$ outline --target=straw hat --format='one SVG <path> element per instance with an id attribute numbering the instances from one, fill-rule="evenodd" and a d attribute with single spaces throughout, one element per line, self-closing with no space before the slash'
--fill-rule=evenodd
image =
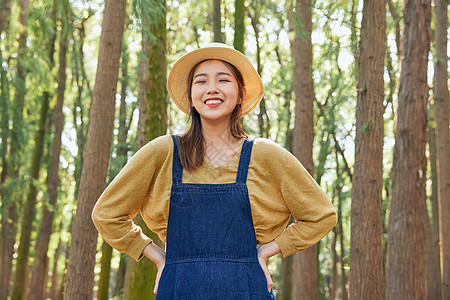
<path id="1" fill-rule="evenodd" d="M 247 93 L 242 102 L 242 116 L 246 115 L 252 111 L 259 103 L 264 93 L 264 87 L 260 77 L 252 64 L 246 56 L 232 47 L 221 43 L 210 43 L 201 48 L 192 51 L 186 54 L 177 61 L 173 66 L 168 76 L 167 87 L 170 96 L 177 106 L 186 114 L 190 114 L 190 104 L 187 95 L 187 82 L 189 73 L 196 64 L 204 60 L 215 59 L 226 61 L 236 67 L 241 73 L 243 77 L 245 86 Z"/>

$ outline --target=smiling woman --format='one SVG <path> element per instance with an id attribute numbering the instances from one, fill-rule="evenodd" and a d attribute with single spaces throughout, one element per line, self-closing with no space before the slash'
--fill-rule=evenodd
<path id="1" fill-rule="evenodd" d="M 281 252 L 285 257 L 313 245 L 329 232 L 336 223 L 336 214 L 333 206 L 317 184 L 296 158 L 286 150 L 269 140 L 249 138 L 242 128 L 240 119 L 254 109 L 262 98 L 264 89 L 260 78 L 250 61 L 241 53 L 228 46 L 215 43 L 188 53 L 175 63 L 169 74 L 167 86 L 171 98 L 183 112 L 190 115 L 192 122 L 190 128 L 183 135 L 161 136 L 140 149 L 103 193 L 97 203 L 92 216 L 97 229 L 108 243 L 138 260 L 145 256 L 157 265 L 158 271 L 154 289 L 158 300 L 173 299 L 274 299 L 273 284 L 267 264 L 268 258 Z M 166 252 L 154 244 L 131 220 L 140 211 L 149 228 L 167 243 Z M 286 229 L 291 214 L 297 220 Z"/>

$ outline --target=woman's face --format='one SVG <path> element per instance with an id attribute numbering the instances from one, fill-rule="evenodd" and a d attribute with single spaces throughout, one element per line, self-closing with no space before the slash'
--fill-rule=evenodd
<path id="1" fill-rule="evenodd" d="M 202 119 L 211 121 L 228 120 L 235 107 L 241 100 L 239 97 L 239 86 L 237 80 L 227 65 L 223 62 L 219 60 L 207 60 L 198 65 L 197 69 L 195 70 L 192 83 L 191 94 L 192 101 L 191 105 L 196 108 Z M 245 96 L 245 89 L 244 92 L 244 98 Z"/>

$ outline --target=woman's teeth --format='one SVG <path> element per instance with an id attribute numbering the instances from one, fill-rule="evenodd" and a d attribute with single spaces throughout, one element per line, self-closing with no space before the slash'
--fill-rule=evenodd
<path id="1" fill-rule="evenodd" d="M 209 100 L 205 101 L 206 106 L 207 105 L 214 104 L 220 104 L 224 101 L 220 100 Z"/>

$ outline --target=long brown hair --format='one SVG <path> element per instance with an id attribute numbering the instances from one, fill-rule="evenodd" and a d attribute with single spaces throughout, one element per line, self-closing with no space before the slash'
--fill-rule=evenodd
<path id="1" fill-rule="evenodd" d="M 180 137 L 179 150 L 180 161 L 184 168 L 192 170 L 197 168 L 202 165 L 205 153 L 205 148 L 201 122 L 201 117 L 195 107 L 191 106 L 190 111 L 191 125 L 189 129 Z M 230 122 L 230 132 L 234 139 L 245 138 L 249 136 L 244 132 L 240 119 L 242 110 L 241 104 L 237 104 L 231 115 Z M 244 81 L 241 73 L 235 66 L 225 61 L 221 61 L 227 65 L 236 79 L 238 84 L 240 100 L 243 100 Z M 187 79 L 187 97 L 190 103 L 192 103 L 191 93 L 193 80 L 195 71 L 201 63 L 211 59 L 207 59 L 196 64 L 191 70 Z"/>

